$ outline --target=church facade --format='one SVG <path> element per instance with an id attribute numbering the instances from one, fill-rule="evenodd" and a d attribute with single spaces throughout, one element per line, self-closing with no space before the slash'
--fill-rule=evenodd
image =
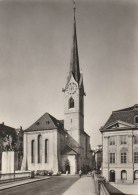
<path id="1" fill-rule="evenodd" d="M 84 97 L 85 95 L 83 81 L 83 77 L 80 71 L 78 50 L 76 29 L 75 8 L 74 10 L 73 38 L 71 54 L 71 58 L 69 72 L 68 77 L 63 90 L 64 96 L 64 120 L 59 120 L 54 117 L 48 113 L 46 113 L 27 129 L 24 132 L 24 157 L 23 162 L 22 169 L 29 170 L 50 170 L 54 172 L 58 172 L 59 171 L 63 173 L 67 172 L 71 174 L 76 174 L 81 169 L 86 172 L 92 169 L 92 157 L 90 143 L 90 137 L 84 130 Z"/>

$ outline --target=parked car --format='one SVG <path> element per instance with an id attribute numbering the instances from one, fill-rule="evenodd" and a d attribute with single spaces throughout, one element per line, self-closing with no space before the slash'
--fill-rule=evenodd
<path id="1" fill-rule="evenodd" d="M 48 175 L 48 171 L 44 170 L 37 170 L 36 173 L 36 175 L 45 176 L 43 175 Z"/>
<path id="2" fill-rule="evenodd" d="M 91 177 L 92 176 L 92 172 L 88 172 L 87 175 L 87 177 Z"/>
<path id="3" fill-rule="evenodd" d="M 51 175 L 56 176 L 61 176 L 61 172 L 55 172 Z"/>

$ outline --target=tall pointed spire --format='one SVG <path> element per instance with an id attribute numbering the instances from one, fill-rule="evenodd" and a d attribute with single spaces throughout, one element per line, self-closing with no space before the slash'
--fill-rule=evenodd
<path id="1" fill-rule="evenodd" d="M 75 18 L 76 8 L 75 3 L 73 0 L 74 4 L 74 17 L 73 32 L 73 40 L 71 54 L 70 67 L 68 79 L 68 82 L 73 74 L 73 76 L 74 78 L 79 85 L 80 77 L 80 72 L 79 61 L 78 50 L 77 39 L 76 24 L 76 16 Z"/>

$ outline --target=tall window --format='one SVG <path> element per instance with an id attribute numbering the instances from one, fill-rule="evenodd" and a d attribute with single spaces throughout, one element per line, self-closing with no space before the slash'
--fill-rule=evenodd
<path id="1" fill-rule="evenodd" d="M 115 153 L 110 153 L 110 163 L 115 163 Z"/>
<path id="2" fill-rule="evenodd" d="M 115 137 L 113 136 L 112 135 L 109 139 L 109 145 L 115 145 Z"/>
<path id="3" fill-rule="evenodd" d="M 134 163 L 138 163 L 138 152 L 134 152 Z"/>
<path id="4" fill-rule="evenodd" d="M 121 155 L 121 163 L 127 163 L 127 153 L 126 152 L 122 152 Z"/>
<path id="5" fill-rule="evenodd" d="M 120 144 L 127 144 L 127 137 L 123 135 L 124 136 L 120 136 Z"/>
<path id="6" fill-rule="evenodd" d="M 40 135 L 38 135 L 38 163 L 41 163 L 42 161 L 42 136 Z"/>
<path id="7" fill-rule="evenodd" d="M 31 163 L 34 163 L 35 161 L 34 149 L 34 145 L 35 141 L 33 139 L 31 142 Z"/>
<path id="8" fill-rule="evenodd" d="M 138 135 L 137 135 L 135 136 L 134 137 L 134 144 L 138 144 Z"/>
<path id="9" fill-rule="evenodd" d="M 69 100 L 69 108 L 74 108 L 74 99 L 71 97 Z"/>
<path id="10" fill-rule="evenodd" d="M 45 143 L 45 163 L 47 163 L 48 157 L 48 140 L 46 138 Z"/>

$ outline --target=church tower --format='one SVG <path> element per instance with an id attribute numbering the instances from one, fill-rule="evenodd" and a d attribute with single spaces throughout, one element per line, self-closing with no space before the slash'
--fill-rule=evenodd
<path id="1" fill-rule="evenodd" d="M 84 94 L 83 77 L 81 71 L 80 73 L 79 58 L 78 52 L 77 37 L 76 26 L 75 7 L 74 9 L 74 14 L 73 33 L 73 40 L 72 44 L 71 55 L 70 66 L 68 75 L 67 80 L 64 91 L 64 126 L 68 133 L 73 139 L 77 144 L 79 146 L 80 146 L 81 140 L 81 134 L 84 130 L 84 98 L 85 92 Z"/>

